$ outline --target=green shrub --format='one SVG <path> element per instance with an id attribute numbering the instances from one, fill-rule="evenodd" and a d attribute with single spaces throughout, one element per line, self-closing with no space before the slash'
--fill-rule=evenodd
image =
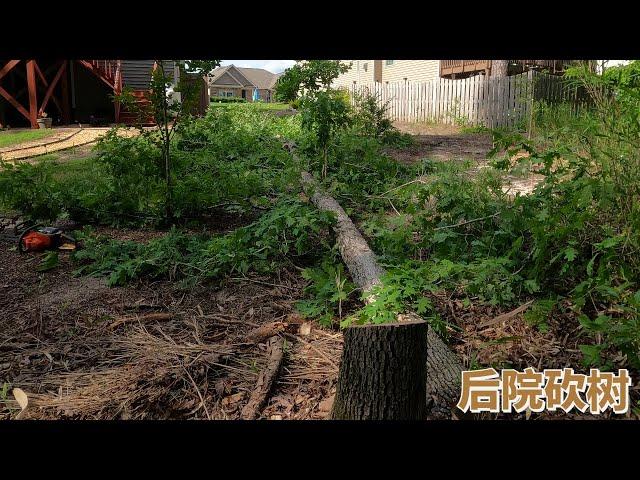
<path id="1" fill-rule="evenodd" d="M 108 285 L 123 285 L 141 277 L 152 279 L 163 278 L 169 279 L 218 280 L 236 272 L 244 275 L 250 271 L 263 273 L 270 272 L 291 258 L 310 261 L 328 249 L 327 227 L 332 223 L 332 215 L 319 212 L 310 206 L 293 199 L 283 199 L 280 203 L 253 223 L 227 234 L 210 238 L 200 235 L 191 235 L 172 229 L 167 235 L 144 244 L 131 241 L 118 241 L 95 237 L 88 232 L 81 236 L 85 241 L 84 248 L 74 253 L 74 259 L 82 264 L 75 273 L 108 277 Z"/>
<path id="2" fill-rule="evenodd" d="M 363 93 L 365 94 L 355 93 L 354 96 L 353 123 L 356 130 L 364 135 L 381 139 L 394 130 L 392 123 L 388 116 L 389 101 L 381 105 L 381 95 L 377 94 Z"/>
<path id="3" fill-rule="evenodd" d="M 298 138 L 301 123 L 294 117 L 277 117 L 247 105 L 242 108 L 212 109 L 205 118 L 186 121 L 181 124 L 170 152 L 172 157 L 172 213 L 177 222 L 200 218 L 219 208 L 232 208 L 246 211 L 258 206 L 263 207 L 298 185 L 299 167 L 282 147 L 283 138 Z M 153 142 L 153 132 L 137 137 L 122 137 L 113 129 L 99 141 L 95 149 L 95 157 L 83 162 L 72 161 L 64 163 L 41 161 L 38 165 L 23 164 L 7 166 L 0 173 L 2 188 L 0 199 L 3 208 L 13 210 L 37 220 L 51 221 L 63 215 L 85 222 L 125 225 L 159 224 L 163 215 L 166 193 L 161 152 Z M 82 169 L 73 167 L 82 163 Z"/>
<path id="4" fill-rule="evenodd" d="M 52 160 L 44 159 L 37 163 L 20 163 L 14 164 L 6 162 L 0 162 L 0 204 L 4 210 L 19 212 L 32 219 L 53 220 L 59 217 L 63 210 L 62 193 L 59 188 L 52 188 L 54 181 L 55 164 Z"/>
<path id="5" fill-rule="evenodd" d="M 350 282 L 338 252 L 334 249 L 331 256 L 327 256 L 318 266 L 305 269 L 301 275 L 310 282 L 305 289 L 305 295 L 309 298 L 296 302 L 296 308 L 305 317 L 317 319 L 321 325 L 332 326 L 336 317 L 338 321 L 342 321 L 344 310 L 344 303 L 348 301 L 357 288 Z"/>

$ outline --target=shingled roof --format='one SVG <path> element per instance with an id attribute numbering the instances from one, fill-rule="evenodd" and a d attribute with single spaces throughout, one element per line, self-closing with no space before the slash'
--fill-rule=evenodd
<path id="1" fill-rule="evenodd" d="M 261 89 L 272 89 L 278 79 L 279 75 L 263 69 L 255 68 L 243 68 L 232 65 L 217 68 L 210 74 L 209 85 L 222 84 L 217 81 L 227 79 L 230 77 L 243 86 Z"/>

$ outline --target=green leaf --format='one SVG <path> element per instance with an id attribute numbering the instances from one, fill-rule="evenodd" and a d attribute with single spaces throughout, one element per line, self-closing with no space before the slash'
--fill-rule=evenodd
<path id="1" fill-rule="evenodd" d="M 572 247 L 568 247 L 568 248 L 564 250 L 564 257 L 567 261 L 572 262 L 577 256 L 578 252 Z"/>
<path id="2" fill-rule="evenodd" d="M 601 356 L 604 346 L 602 345 L 579 345 L 579 347 L 584 356 L 583 363 L 587 366 L 596 366 L 601 364 L 602 360 Z"/>
<path id="3" fill-rule="evenodd" d="M 56 267 L 59 263 L 59 257 L 57 252 L 48 252 L 43 258 L 38 267 L 37 266 L 37 271 L 43 272 L 48 271 Z"/>
<path id="4" fill-rule="evenodd" d="M 414 304 L 414 306 L 416 313 L 421 315 L 432 309 L 432 304 L 428 298 L 424 297 L 420 297 Z"/>
<path id="5" fill-rule="evenodd" d="M 617 237 L 611 237 L 606 239 L 599 243 L 596 243 L 595 246 L 603 250 L 609 249 L 615 246 L 621 242 L 623 237 L 619 236 L 615 236 Z"/>

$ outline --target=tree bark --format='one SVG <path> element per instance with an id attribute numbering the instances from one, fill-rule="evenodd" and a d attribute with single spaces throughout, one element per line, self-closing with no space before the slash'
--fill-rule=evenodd
<path id="1" fill-rule="evenodd" d="M 410 321 L 376 325 L 353 326 L 346 329 L 344 335 L 344 342 L 336 395 L 332 411 L 332 418 L 339 420 L 425 420 L 427 413 L 426 400 L 427 323 L 421 319 Z"/>
<path id="2" fill-rule="evenodd" d="M 375 301 L 375 296 L 370 293 L 373 287 L 381 283 L 381 276 L 386 272 L 378 263 L 375 255 L 351 220 L 337 202 L 318 188 L 312 176 L 307 172 L 302 172 L 302 181 L 305 188 L 311 195 L 311 202 L 321 210 L 330 211 L 336 214 L 337 218 L 335 229 L 339 250 L 355 284 L 362 289 L 367 303 Z M 427 373 L 426 383 L 427 397 L 425 401 L 431 406 L 429 416 L 433 418 L 451 418 L 451 408 L 459 398 L 462 366 L 458 358 L 447 346 L 438 335 L 429 328 L 426 337 L 427 354 L 426 363 Z M 398 316 L 398 321 L 415 321 L 420 318 L 417 314 L 410 312 Z M 389 345 L 382 344 L 377 347 L 383 350 Z"/>
<path id="3" fill-rule="evenodd" d="M 508 76 L 508 70 L 509 60 L 491 60 L 491 77 L 504 77 Z"/>
<path id="4" fill-rule="evenodd" d="M 307 172 L 302 172 L 303 184 L 308 187 L 309 191 L 313 190 L 311 197 L 311 201 L 318 209 L 335 213 L 337 218 L 335 229 L 339 250 L 348 268 L 354 283 L 366 294 L 376 285 L 381 283 L 380 278 L 384 273 L 384 269 L 378 265 L 375 255 L 349 217 L 335 199 L 325 194 L 317 188 L 313 177 Z M 369 297 L 367 301 L 372 302 L 375 298 Z"/>

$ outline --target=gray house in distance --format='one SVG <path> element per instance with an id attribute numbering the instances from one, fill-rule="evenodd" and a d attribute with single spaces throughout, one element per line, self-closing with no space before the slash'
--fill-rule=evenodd
<path id="1" fill-rule="evenodd" d="M 209 95 L 213 101 L 217 97 L 231 97 L 242 98 L 249 102 L 253 101 L 254 90 L 258 89 L 258 99 L 265 102 L 269 102 L 273 101 L 273 94 L 275 85 L 280 74 L 275 74 L 266 70 L 257 68 L 243 68 L 232 65 L 217 68 L 206 78 L 209 86 Z"/>

